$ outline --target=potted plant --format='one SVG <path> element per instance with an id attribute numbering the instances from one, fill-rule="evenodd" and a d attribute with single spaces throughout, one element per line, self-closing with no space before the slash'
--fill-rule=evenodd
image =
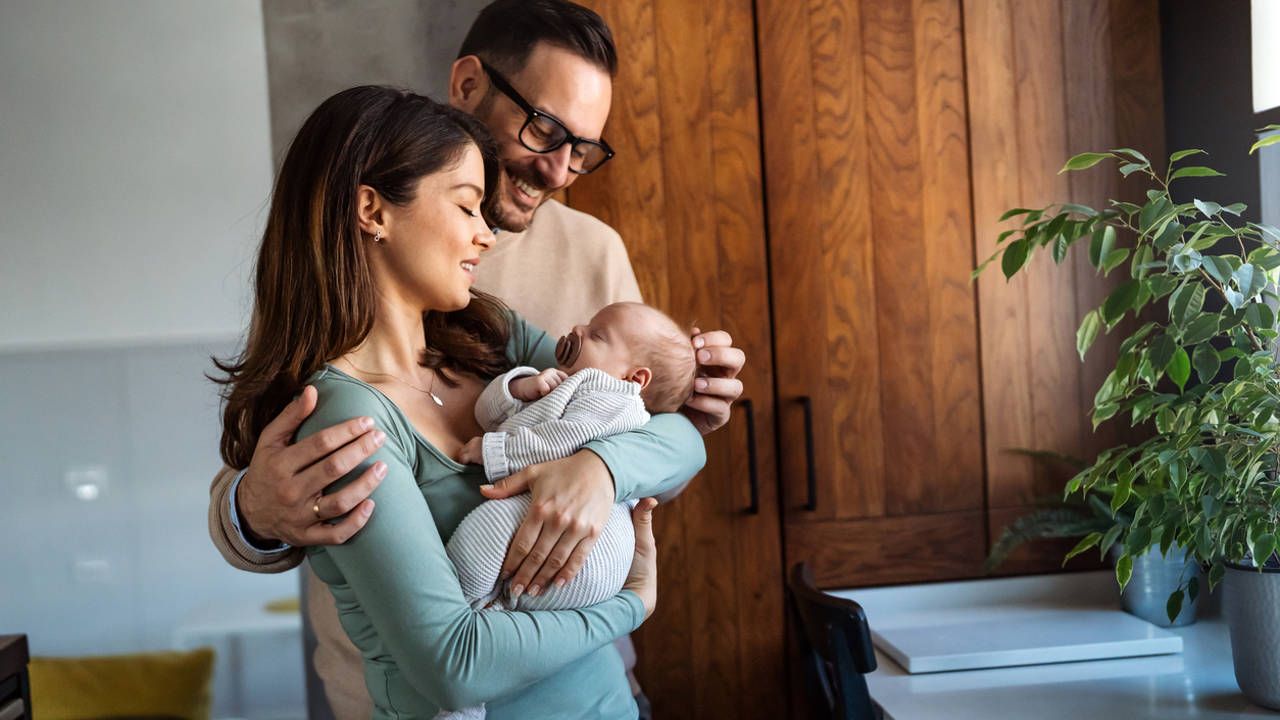
<path id="1" fill-rule="evenodd" d="M 1101 210 L 1073 203 L 1009 210 L 1002 218 L 1019 224 L 999 237 L 996 251 L 973 275 L 998 258 L 1006 279 L 1023 270 L 1037 249 L 1047 252 L 1060 264 L 1077 240 L 1087 239 L 1089 262 L 1105 275 L 1121 269 L 1125 276 L 1099 307 L 1083 316 L 1075 340 L 1082 358 L 1100 332 L 1108 332 L 1129 315 L 1140 324 L 1118 347 L 1113 368 L 1095 395 L 1092 411 L 1093 426 L 1116 416 L 1154 425 L 1155 433 L 1143 442 L 1109 448 L 1067 483 L 1064 495 L 1105 496 L 1112 511 L 1136 502 L 1131 521 L 1118 531 L 1091 531 L 1068 554 L 1068 558 L 1093 547 L 1120 547 L 1115 572 L 1121 588 L 1130 581 L 1135 557 L 1156 543 L 1163 555 L 1176 544 L 1186 547 L 1206 569 L 1210 590 L 1228 577 L 1227 612 L 1237 679 L 1247 697 L 1264 706 L 1280 709 L 1280 592 L 1280 562 L 1276 556 L 1280 519 L 1280 379 L 1273 347 L 1280 330 L 1272 303 L 1280 300 L 1272 288 L 1280 277 L 1280 229 L 1242 220 L 1243 204 L 1224 205 L 1200 199 L 1177 203 L 1170 190 L 1179 180 L 1221 175 L 1209 167 L 1191 164 L 1203 150 L 1175 151 L 1162 173 L 1140 152 L 1128 148 L 1072 156 L 1061 172 L 1083 170 L 1113 159 L 1123 177 L 1141 176 L 1150 184 L 1143 205 L 1113 200 Z M 1176 617 L 1186 596 L 1197 598 L 1201 583 L 1193 578 L 1167 598 L 1167 614 Z M 1280 140 L 1278 133 L 1256 142 L 1251 152 Z"/>
<path id="2" fill-rule="evenodd" d="M 1113 563 L 1119 559 L 1122 547 L 1113 541 L 1129 526 L 1139 503 L 1133 494 L 1123 506 L 1113 509 L 1104 489 L 1095 487 L 1087 494 L 1069 494 L 1065 497 L 1041 499 L 1035 509 L 1006 526 L 994 544 L 984 564 L 984 572 L 990 573 L 1007 559 L 1014 550 L 1029 541 L 1053 538 L 1084 538 L 1096 532 L 1102 535 L 1099 544 L 1105 546 L 1104 558 L 1110 555 Z M 1177 627 L 1191 624 L 1196 620 L 1197 597 L 1184 602 L 1176 616 L 1168 616 L 1168 598 L 1172 592 L 1188 587 L 1193 577 L 1199 585 L 1199 564 L 1187 549 L 1176 546 L 1162 556 L 1156 543 L 1134 556 L 1132 575 L 1120 592 L 1121 605 L 1128 612 L 1161 627 Z M 1083 471 L 1089 464 L 1076 457 L 1048 451 L 1013 449 L 1006 452 L 1029 456 L 1033 461 L 1057 463 Z"/>

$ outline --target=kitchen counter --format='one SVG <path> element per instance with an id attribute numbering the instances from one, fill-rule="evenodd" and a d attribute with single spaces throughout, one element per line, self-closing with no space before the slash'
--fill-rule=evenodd
<path id="1" fill-rule="evenodd" d="M 1184 640 L 1182 653 L 1140 657 L 910 675 L 877 648 L 878 669 L 866 677 L 872 697 L 884 708 L 886 719 L 898 720 L 1003 718 L 1130 720 L 1143 718 L 1212 720 L 1255 716 L 1277 718 L 1280 714 L 1252 705 L 1240 692 L 1234 678 L 1228 629 L 1211 598 L 1203 598 L 1199 622 L 1186 627 L 1169 629 Z M 873 630 L 878 616 L 890 623 L 905 613 L 957 608 L 988 609 L 994 618 L 1005 610 L 1018 608 L 1117 609 L 1119 605 L 1114 576 L 1110 571 L 832 591 L 833 595 L 850 598 L 862 605 Z"/>

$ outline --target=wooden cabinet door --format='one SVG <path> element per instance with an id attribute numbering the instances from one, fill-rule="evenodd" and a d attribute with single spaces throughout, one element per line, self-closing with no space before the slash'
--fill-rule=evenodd
<path id="1" fill-rule="evenodd" d="M 779 454 L 787 562 L 809 561 L 820 586 L 851 586 L 977 575 L 986 549 L 981 412 L 975 294 L 968 275 L 974 266 L 960 0 L 760 0 L 758 37 L 775 341 Z"/>
<path id="2" fill-rule="evenodd" d="M 745 409 L 739 406 L 730 425 L 707 437 L 707 467 L 676 500 L 655 510 L 660 574 L 658 612 L 636 633 L 639 677 L 658 718 L 774 718 L 786 716 L 782 558 L 774 454 L 773 377 L 751 0 L 718 0 L 708 3 L 681 0 L 592 0 L 586 3 L 606 18 L 615 35 L 621 63 L 606 138 L 618 154 L 604 168 L 570 187 L 569 203 L 610 223 L 626 242 L 644 297 L 682 322 L 728 330 L 748 358 L 741 377 L 754 414 L 754 436 L 749 435 Z M 757 485 L 752 513 L 751 461 L 754 457 Z"/>

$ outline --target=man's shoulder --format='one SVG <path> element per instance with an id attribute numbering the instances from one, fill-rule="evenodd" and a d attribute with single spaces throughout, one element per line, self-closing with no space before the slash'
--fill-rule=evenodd
<path id="1" fill-rule="evenodd" d="M 572 208 L 554 199 L 549 199 L 535 214 L 534 219 L 527 232 L 530 236 L 535 234 L 561 238 L 570 238 L 574 241 L 585 239 L 610 244 L 616 243 L 621 247 L 621 238 L 617 231 L 600 219 L 586 212 Z"/>

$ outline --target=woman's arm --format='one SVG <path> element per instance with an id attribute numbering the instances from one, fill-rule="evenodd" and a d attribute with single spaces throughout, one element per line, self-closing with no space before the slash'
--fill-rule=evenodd
<path id="1" fill-rule="evenodd" d="M 385 462 L 389 471 L 372 496 L 377 509 L 363 530 L 343 545 L 323 547 L 355 593 L 361 607 L 409 683 L 430 702 L 442 708 L 463 708 L 493 699 L 555 673 L 558 669 L 638 627 L 645 615 L 644 605 L 634 592 L 624 592 L 600 605 L 578 610 L 520 613 L 472 611 L 466 602 L 428 506 L 407 460 L 413 441 L 371 391 L 353 384 L 334 393 L 322 393 L 320 406 L 299 432 L 300 437 L 349 416 L 370 415 L 387 434 L 387 443 L 366 462 Z M 346 477 L 353 480 L 364 470 L 361 466 Z M 329 489 L 340 488 L 347 478 Z"/>

